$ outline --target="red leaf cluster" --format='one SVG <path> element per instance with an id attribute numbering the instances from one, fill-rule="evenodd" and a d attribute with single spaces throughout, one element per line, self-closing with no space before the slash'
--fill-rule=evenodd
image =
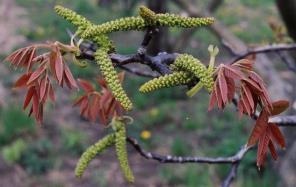
<path id="1" fill-rule="evenodd" d="M 289 107 L 289 102 L 284 100 L 280 100 L 273 103 L 272 104 L 272 109 L 269 109 L 265 107 L 261 112 L 258 118 L 250 136 L 248 142 L 248 146 L 250 146 L 255 145 L 258 141 L 257 161 L 257 165 L 259 168 L 263 165 L 265 160 L 266 160 L 267 150 L 269 149 L 270 152 L 272 156 L 275 160 L 278 158 L 276 150 L 274 144 L 276 144 L 283 148 L 285 147 L 285 141 L 284 137 L 279 128 L 276 124 L 272 123 L 269 123 L 268 120 L 270 116 L 277 115 L 281 113 Z"/>
<path id="2" fill-rule="evenodd" d="M 52 79 L 55 79 L 59 85 L 63 87 L 65 83 L 70 89 L 74 88 L 78 88 L 77 84 L 69 68 L 62 58 L 62 53 L 66 47 L 64 45 L 64 49 L 61 48 L 59 43 L 49 43 L 47 44 L 40 44 L 34 45 L 19 49 L 7 57 L 4 61 L 9 61 L 13 66 L 22 68 L 26 68 L 26 72 L 16 81 L 15 85 L 16 89 L 22 87 L 28 90 L 26 95 L 23 107 L 25 109 L 31 104 L 29 115 L 33 115 L 37 122 L 41 124 L 43 117 L 43 111 L 44 105 L 48 97 L 54 102 L 55 100 L 55 95 L 52 83 Z M 37 49 L 45 49 L 50 51 L 37 56 Z"/>
<path id="3" fill-rule="evenodd" d="M 85 94 L 80 97 L 75 101 L 74 106 L 80 105 L 80 115 L 92 122 L 96 123 L 97 119 L 99 119 L 100 123 L 107 125 L 109 119 L 115 116 L 120 115 L 122 114 L 124 110 L 121 105 L 115 98 L 112 94 L 112 93 L 108 88 L 105 80 L 103 79 L 97 79 L 97 82 L 101 89 L 100 91 L 97 91 L 95 87 L 92 84 L 85 80 L 79 79 L 78 81 L 80 86 L 84 90 Z M 120 73 L 119 78 L 122 82 L 124 78 L 124 73 Z"/>
<path id="4" fill-rule="evenodd" d="M 268 110 L 271 106 L 271 103 L 263 81 L 260 76 L 253 71 L 253 61 L 244 59 L 231 64 L 233 65 L 228 65 L 222 64 L 217 68 L 215 82 L 213 92 L 212 90 L 209 106 L 209 110 L 213 109 L 217 102 L 218 108 L 222 109 L 226 106 L 227 102 L 231 102 L 233 100 L 235 93 L 239 94 L 238 110 L 240 115 L 245 114 L 250 116 L 254 114 L 256 110 L 258 104 L 262 107 L 267 106 Z"/>

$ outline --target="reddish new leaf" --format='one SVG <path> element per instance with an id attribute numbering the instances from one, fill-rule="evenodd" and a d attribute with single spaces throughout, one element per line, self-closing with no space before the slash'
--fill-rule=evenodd
<path id="1" fill-rule="evenodd" d="M 219 92 L 221 95 L 222 101 L 224 106 L 227 102 L 227 93 L 228 93 L 226 80 L 224 76 L 223 71 L 222 71 L 220 72 L 219 72 L 218 76 L 217 80 L 218 78 L 219 88 Z"/>
<path id="2" fill-rule="evenodd" d="M 217 101 L 216 93 L 214 89 L 211 93 L 210 101 L 208 109 L 208 111 L 210 111 L 214 108 L 215 104 Z"/>
<path id="3" fill-rule="evenodd" d="M 270 140 L 270 138 L 267 130 L 260 136 L 259 141 L 257 155 L 257 166 L 260 168 L 263 164 L 265 160 L 267 152 L 267 150 Z"/>
<path id="4" fill-rule="evenodd" d="M 23 74 L 16 82 L 14 86 L 16 88 L 27 86 L 26 85 L 31 75 L 31 73 L 27 73 L 29 74 Z"/>
<path id="5" fill-rule="evenodd" d="M 253 114 L 255 112 L 256 108 L 254 104 L 253 96 L 249 88 L 249 87 L 242 85 L 242 88 L 243 94 L 245 97 L 247 101 L 250 108 L 250 113 Z"/>
<path id="6" fill-rule="evenodd" d="M 48 88 L 49 86 L 48 90 L 49 96 L 52 102 L 55 102 L 55 95 L 53 87 L 51 83 L 50 84 L 50 80 L 48 84 L 49 84 Z"/>
<path id="7" fill-rule="evenodd" d="M 64 66 L 64 70 L 65 78 L 67 79 L 65 79 L 68 84 L 69 84 L 68 86 L 71 90 L 72 86 L 74 88 L 78 88 L 78 86 L 74 78 L 73 77 L 73 76 L 68 66 L 66 65 Z"/>
<path id="8" fill-rule="evenodd" d="M 271 137 L 273 140 L 274 141 L 279 145 L 282 147 L 280 148 L 285 148 L 286 144 L 285 143 L 285 139 L 279 128 L 276 124 L 269 124 L 269 128 L 271 132 Z"/>
<path id="9" fill-rule="evenodd" d="M 45 99 L 47 89 L 48 85 L 48 81 L 47 83 L 48 80 L 47 75 L 41 80 L 40 87 L 40 101 L 44 101 Z"/>
<path id="10" fill-rule="evenodd" d="M 227 65 L 222 66 L 225 68 L 223 68 L 224 70 L 224 75 L 229 78 L 236 80 L 240 80 L 244 78 L 245 77 L 243 73 L 237 68 L 236 68 L 233 66 Z"/>
<path id="11" fill-rule="evenodd" d="M 30 87 L 26 95 L 25 100 L 23 105 L 23 109 L 25 110 L 29 104 L 35 92 L 35 88 L 33 87 L 34 86 Z"/>
<path id="12" fill-rule="evenodd" d="M 230 103 L 233 99 L 235 94 L 235 81 L 232 79 L 225 77 L 226 78 L 227 86 L 227 91 L 228 89 L 227 96 L 228 100 Z"/>
<path id="13" fill-rule="evenodd" d="M 92 98 L 92 102 L 89 108 L 89 119 L 91 122 L 95 122 L 100 109 L 99 100 L 100 100 L 100 96 L 96 94 L 94 94 Z"/>
<path id="14" fill-rule="evenodd" d="M 264 109 L 260 114 L 253 129 L 249 138 L 248 143 L 247 145 L 250 146 L 254 145 L 258 140 L 261 135 L 265 132 L 266 132 L 267 128 L 268 118 L 268 114 Z"/>
<path id="15" fill-rule="evenodd" d="M 36 56 L 36 48 L 33 48 L 30 55 L 27 65 L 27 74 L 31 69 L 33 64 L 33 60 Z"/>
<path id="16" fill-rule="evenodd" d="M 271 108 L 270 112 L 272 116 L 277 115 L 285 111 L 289 106 L 289 101 L 285 100 L 278 100 L 280 101 L 273 102 L 272 105 L 272 110 Z"/>
<path id="17" fill-rule="evenodd" d="M 54 66 L 56 75 L 57 77 L 58 82 L 61 86 L 62 82 L 64 69 L 64 66 L 62 56 L 59 50 L 57 50 L 56 53 L 56 57 Z"/>
<path id="18" fill-rule="evenodd" d="M 24 49 L 21 55 L 15 65 L 18 66 L 25 66 L 28 62 L 29 59 L 31 55 L 30 53 L 31 49 L 31 47 L 28 47 Z"/>
<path id="19" fill-rule="evenodd" d="M 278 156 L 276 150 L 272 141 L 269 141 L 269 142 L 268 146 L 271 154 L 274 160 L 277 160 L 278 158 Z"/>
<path id="20" fill-rule="evenodd" d="M 243 59 L 242 59 L 238 61 L 233 64 L 233 66 L 236 66 L 244 70 L 252 71 L 254 62 L 253 60 Z"/>
<path id="21" fill-rule="evenodd" d="M 222 109 L 223 107 L 223 102 L 221 94 L 219 93 L 220 89 L 219 83 L 218 85 L 217 82 L 215 85 L 215 89 L 214 89 L 217 100 L 217 102 L 218 108 Z"/>
<path id="22" fill-rule="evenodd" d="M 78 81 L 80 85 L 84 90 L 85 92 L 89 93 L 94 91 L 95 89 L 92 84 L 87 81 L 82 79 L 78 79 Z"/>
<path id="23" fill-rule="evenodd" d="M 73 106 L 76 106 L 81 104 L 83 100 L 87 98 L 87 95 L 84 95 L 82 96 L 76 100 L 73 104 Z"/>
<path id="24" fill-rule="evenodd" d="M 37 70 L 32 73 L 28 81 L 27 80 L 27 85 L 28 85 L 37 80 L 46 69 L 46 68 L 45 64 L 44 66 L 40 66 Z"/>

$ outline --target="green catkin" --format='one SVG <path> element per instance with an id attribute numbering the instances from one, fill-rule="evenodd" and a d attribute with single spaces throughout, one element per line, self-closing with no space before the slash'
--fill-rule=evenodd
<path id="1" fill-rule="evenodd" d="M 157 14 L 157 19 L 160 26 L 176 27 L 187 28 L 202 26 L 204 26 L 212 24 L 214 22 L 214 18 L 210 17 L 199 18 L 187 17 L 177 15 L 166 13 L 164 14 Z"/>
<path id="2" fill-rule="evenodd" d="M 186 28 L 207 25 L 214 23 L 214 18 L 211 17 L 199 18 L 186 17 L 173 14 L 157 14 L 152 11 L 146 7 L 142 6 L 139 9 L 139 15 L 141 16 L 135 17 L 130 17 L 122 18 L 111 21 L 98 25 L 93 26 L 88 28 L 82 35 L 83 38 L 90 38 L 97 35 L 102 34 L 107 34 L 113 32 L 119 31 L 138 30 L 143 30 L 147 28 L 147 27 L 156 26 L 180 27 Z"/>
<path id="3" fill-rule="evenodd" d="M 156 25 L 157 23 L 157 16 L 155 12 L 154 12 L 148 8 L 144 6 L 140 6 L 139 9 L 139 15 L 144 19 L 146 23 L 152 26 L 152 25 Z"/>
<path id="4" fill-rule="evenodd" d="M 191 55 L 185 54 L 181 54 L 183 55 L 178 56 L 174 63 L 175 66 L 181 70 L 186 71 L 192 73 L 195 77 L 199 78 L 200 81 L 206 89 L 210 92 L 211 92 L 213 88 L 214 82 L 212 75 L 212 72 L 211 72 L 207 69 L 205 65 L 202 64 L 199 60 L 195 58 Z"/>
<path id="5" fill-rule="evenodd" d="M 122 171 L 126 179 L 130 182 L 134 182 L 134 176 L 132 171 L 129 165 L 127 153 L 126 142 L 126 133 L 125 124 L 122 122 L 117 120 L 114 125 L 115 125 L 116 130 L 115 135 L 115 147 L 118 160 Z"/>
<path id="6" fill-rule="evenodd" d="M 107 52 L 103 49 L 97 49 L 97 51 L 95 53 L 95 59 L 97 63 L 99 66 L 100 70 L 104 77 L 106 81 L 116 100 L 120 102 L 124 109 L 125 108 L 127 110 L 131 110 L 132 108 L 132 103 L 123 89 L 119 79 L 117 73 L 114 68 L 111 60 L 109 57 Z"/>
<path id="7" fill-rule="evenodd" d="M 139 91 L 143 93 L 147 93 L 161 88 L 166 88 L 173 87 L 181 85 L 185 85 L 189 83 L 192 79 L 192 77 L 189 73 L 182 71 L 178 71 L 180 72 L 174 72 L 170 74 L 165 75 L 157 78 L 155 78 L 147 82 L 140 87 Z"/>
<path id="8" fill-rule="evenodd" d="M 57 14 L 65 19 L 78 28 L 77 33 L 80 35 L 88 29 L 94 26 L 91 22 L 84 17 L 71 10 L 58 5 L 54 8 Z M 108 49 L 108 53 L 110 51 L 114 51 L 115 47 L 114 46 L 110 39 L 106 36 L 102 34 L 100 34 L 93 38 L 93 41 L 100 45 L 100 47 L 103 47 Z"/>
<path id="9" fill-rule="evenodd" d="M 65 19 L 71 23 L 75 26 L 82 30 L 84 30 L 88 27 L 92 25 L 93 24 L 84 17 L 71 10 L 58 5 L 54 8 L 57 14 Z"/>
<path id="10" fill-rule="evenodd" d="M 151 21 L 145 21 L 149 18 L 135 17 L 125 17 L 127 18 L 122 18 L 118 19 L 98 25 L 93 26 L 88 28 L 82 35 L 83 38 L 90 38 L 97 35 L 102 34 L 107 34 L 113 32 L 121 31 L 136 30 L 143 30 L 150 26 L 155 26 L 155 25 L 154 21 L 150 20 Z M 193 18 L 180 16 L 172 14 L 156 14 L 157 25 L 162 26 L 175 27 L 179 27 L 186 28 L 195 27 L 212 24 L 214 22 L 214 18 Z"/>
<path id="11" fill-rule="evenodd" d="M 125 17 L 127 18 L 122 18 L 111 21 L 98 25 L 93 26 L 88 28 L 82 35 L 83 38 L 90 38 L 97 35 L 102 34 L 107 34 L 113 32 L 119 31 L 138 30 L 144 30 L 147 26 L 143 18 L 139 17 Z"/>
<path id="12" fill-rule="evenodd" d="M 108 135 L 102 139 L 98 141 L 98 142 L 91 146 L 83 153 L 78 162 L 75 169 L 75 173 L 76 177 L 82 177 L 83 174 L 90 162 L 96 155 L 100 153 L 108 147 L 115 143 L 115 134 L 111 134 L 109 135 Z"/>
<path id="13" fill-rule="evenodd" d="M 111 40 L 105 35 L 101 34 L 99 35 L 92 38 L 92 39 L 95 43 L 99 44 L 100 48 L 103 49 L 109 53 L 115 52 L 115 47 L 112 41 L 113 40 Z"/>

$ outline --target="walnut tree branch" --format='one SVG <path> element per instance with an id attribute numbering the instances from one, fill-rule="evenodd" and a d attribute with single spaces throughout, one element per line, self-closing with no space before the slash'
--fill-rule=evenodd
<path id="1" fill-rule="evenodd" d="M 253 48 L 249 48 L 246 52 L 236 55 L 236 56 L 232 61 L 232 63 L 236 62 L 236 61 L 244 58 L 250 55 L 264 53 L 274 52 L 283 51 L 296 50 L 296 43 L 292 43 L 290 44 L 275 44 L 269 45 Z"/>
<path id="2" fill-rule="evenodd" d="M 155 160 L 162 163 L 197 163 L 218 164 L 232 164 L 240 161 L 244 156 L 252 147 L 242 146 L 240 150 L 234 155 L 229 157 L 219 157 L 213 158 L 209 157 L 187 156 L 184 157 L 180 156 L 162 155 L 157 153 L 153 153 L 145 151 L 138 143 L 137 140 L 130 137 L 127 138 L 128 143 L 130 143 L 140 155 L 147 159 L 151 160 Z"/>

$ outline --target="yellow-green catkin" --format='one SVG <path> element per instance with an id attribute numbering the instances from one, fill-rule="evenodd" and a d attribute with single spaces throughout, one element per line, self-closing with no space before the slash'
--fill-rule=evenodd
<path id="1" fill-rule="evenodd" d="M 75 26 L 82 30 L 84 30 L 88 27 L 92 25 L 93 24 L 84 17 L 69 9 L 58 5 L 54 8 L 56 12 L 56 13 L 71 23 Z"/>
<path id="2" fill-rule="evenodd" d="M 115 124 L 113 124 L 115 127 L 115 144 L 116 154 L 122 171 L 126 179 L 130 182 L 134 182 L 134 176 L 132 171 L 129 165 L 127 153 L 126 142 L 126 132 L 125 125 L 123 122 L 119 121 L 115 121 Z"/>
<path id="3" fill-rule="evenodd" d="M 99 25 L 95 25 L 91 27 L 88 27 L 82 35 L 83 38 L 90 38 L 97 35 L 101 34 L 105 34 L 118 31 L 139 30 L 143 30 L 148 27 L 155 26 L 181 27 L 185 28 L 194 27 L 212 24 L 214 22 L 214 18 L 209 17 L 201 18 L 186 17 L 172 14 L 156 14 L 151 10 L 144 6 L 139 7 L 139 15 L 141 16 L 135 17 L 127 17 L 118 19 L 104 23 Z"/>
<path id="4" fill-rule="evenodd" d="M 212 24 L 214 22 L 214 18 L 210 17 L 199 18 L 187 17 L 171 14 L 166 13 L 164 14 L 157 14 L 157 19 L 160 26 L 177 27 L 188 28 L 193 27 L 204 26 Z"/>
<path id="5" fill-rule="evenodd" d="M 71 10 L 61 6 L 57 5 L 55 8 L 56 13 L 72 24 L 78 28 L 77 34 L 82 35 L 85 31 L 94 26 L 91 22 L 84 17 Z M 106 35 L 100 34 L 95 37 L 94 36 L 93 41 L 98 44 L 100 45 L 98 46 L 105 48 L 109 51 L 113 52 L 115 48 L 112 42 Z"/>
<path id="6" fill-rule="evenodd" d="M 213 88 L 214 82 L 212 75 L 212 72 L 209 71 L 204 64 L 202 64 L 199 60 L 195 58 L 191 55 L 186 54 L 182 54 L 177 57 L 174 63 L 175 66 L 181 70 L 186 71 L 192 73 L 195 77 L 199 78 L 200 81 L 206 89 L 210 92 L 211 92 Z"/>
<path id="7" fill-rule="evenodd" d="M 102 152 L 105 149 L 115 143 L 115 134 L 111 133 L 113 134 L 108 135 L 102 139 L 98 141 L 98 142 L 91 146 L 83 153 L 78 162 L 75 169 L 75 174 L 77 177 L 81 177 L 92 159 L 98 154 Z"/>
<path id="8" fill-rule="evenodd" d="M 95 59 L 96 61 L 99 66 L 100 70 L 104 77 L 106 81 L 116 100 L 120 102 L 124 109 L 129 110 L 133 109 L 132 108 L 132 103 L 123 89 L 119 79 L 117 73 L 107 52 L 103 49 L 97 49 L 97 51 L 95 53 Z"/>
<path id="9" fill-rule="evenodd" d="M 102 34 L 107 34 L 113 32 L 119 31 L 138 30 L 143 30 L 145 29 L 147 25 L 142 17 L 126 17 L 126 18 L 122 18 L 111 21 L 98 25 L 93 26 L 88 28 L 82 35 L 83 38 L 90 38 L 97 35 Z"/>
<path id="10" fill-rule="evenodd" d="M 147 82 L 140 87 L 139 91 L 143 93 L 147 93 L 161 88 L 166 88 L 173 87 L 181 85 L 185 85 L 189 83 L 192 79 L 192 77 L 189 73 L 182 71 L 178 71 L 180 72 L 174 72 L 170 74 L 165 75 L 157 78 L 155 78 Z"/>
<path id="11" fill-rule="evenodd" d="M 155 12 L 144 6 L 140 6 L 139 9 L 139 14 L 145 21 L 148 25 L 152 26 L 157 24 L 157 16 Z"/>

